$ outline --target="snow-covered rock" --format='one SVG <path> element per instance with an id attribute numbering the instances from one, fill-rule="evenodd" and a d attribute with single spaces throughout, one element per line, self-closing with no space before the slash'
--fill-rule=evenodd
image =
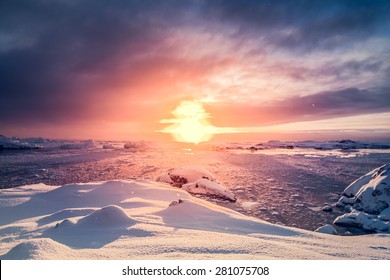
<path id="1" fill-rule="evenodd" d="M 158 176 L 157 179 L 158 182 L 165 182 L 178 187 L 182 187 L 182 185 L 187 183 L 194 182 L 200 179 L 207 179 L 211 181 L 215 181 L 215 176 L 204 168 L 200 166 L 192 165 L 182 167 L 178 168 L 172 168 Z"/>
<path id="2" fill-rule="evenodd" d="M 333 210 L 333 208 L 331 206 L 327 205 L 323 207 L 322 210 L 322 211 L 327 212 L 332 212 Z"/>
<path id="3" fill-rule="evenodd" d="M 115 149 L 114 145 L 112 144 L 105 144 L 101 147 L 104 149 Z"/>
<path id="4" fill-rule="evenodd" d="M 236 198 L 233 193 L 229 191 L 220 185 L 214 182 L 207 179 L 200 179 L 196 180 L 198 181 L 188 183 L 182 185 L 182 188 L 192 194 L 198 194 L 212 196 L 221 197 L 231 201 L 234 202 L 236 201 Z"/>
<path id="5" fill-rule="evenodd" d="M 194 165 L 190 165 L 179 168 L 173 168 L 161 174 L 157 177 L 156 181 L 168 183 L 173 186 L 185 189 L 187 191 L 192 194 L 198 194 L 218 197 L 232 201 L 236 201 L 234 194 L 229 191 L 225 188 L 219 184 L 215 182 L 215 176 L 203 167 Z"/>
<path id="6" fill-rule="evenodd" d="M 348 197 L 354 197 L 363 186 L 369 183 L 373 176 L 378 170 L 379 169 L 375 169 L 362 176 L 353 182 L 344 190 L 343 194 Z"/>
<path id="7" fill-rule="evenodd" d="M 386 164 L 372 171 L 361 177 L 346 188 L 344 192 L 345 196 L 339 200 L 338 205 L 343 206 L 343 204 L 351 204 L 353 208 L 370 214 L 375 214 L 377 215 L 382 211 L 390 206 L 390 179 L 389 174 L 390 164 Z"/>
<path id="8" fill-rule="evenodd" d="M 96 146 L 93 140 L 86 140 L 84 141 L 76 142 L 72 142 L 61 144 L 57 147 L 59 148 L 62 149 L 89 149 L 96 148 Z"/>
<path id="9" fill-rule="evenodd" d="M 389 222 L 378 219 L 377 216 L 368 214 L 354 209 L 351 213 L 347 213 L 336 218 L 334 224 L 342 226 L 358 227 L 368 231 L 383 232 L 389 231 Z"/>
<path id="10" fill-rule="evenodd" d="M 380 232 L 389 230 L 388 223 L 390 216 L 390 175 L 389 177 L 390 164 L 386 164 L 378 168 L 377 168 L 356 180 L 344 190 L 344 194 L 340 199 L 336 205 L 340 207 L 349 207 L 352 211 L 339 217 L 334 221 L 335 224 L 359 227 L 367 230 Z"/>
<path id="11" fill-rule="evenodd" d="M 378 219 L 386 221 L 390 221 L 390 207 L 389 207 L 385 209 L 378 215 Z"/>
<path id="12" fill-rule="evenodd" d="M 323 233 L 336 235 L 337 233 L 336 229 L 331 225 L 327 224 L 327 225 L 322 226 L 316 229 L 315 232 L 318 232 Z"/>
<path id="13" fill-rule="evenodd" d="M 12 138 L 8 138 L 2 135 L 0 135 L 0 150 L 5 149 L 13 149 L 11 150 L 18 149 L 39 149 L 43 147 L 37 143 L 34 142 L 36 141 L 29 142 L 22 140 L 24 139 L 19 139 L 14 137 Z"/>

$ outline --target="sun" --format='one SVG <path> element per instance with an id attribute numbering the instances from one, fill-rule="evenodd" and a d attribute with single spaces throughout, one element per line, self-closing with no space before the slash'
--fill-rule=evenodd
<path id="1" fill-rule="evenodd" d="M 165 119 L 160 121 L 160 123 L 169 123 L 173 124 L 159 132 L 170 133 L 174 136 L 176 141 L 181 142 L 191 143 L 198 144 L 198 143 L 210 140 L 213 134 L 216 133 L 216 127 L 212 126 L 207 120 L 210 116 L 205 110 L 201 102 L 194 100 L 190 101 L 183 101 L 171 113 L 176 117 L 173 119 Z"/>

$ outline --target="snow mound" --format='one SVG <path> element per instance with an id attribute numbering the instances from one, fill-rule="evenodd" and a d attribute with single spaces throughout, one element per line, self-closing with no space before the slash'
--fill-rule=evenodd
<path id="1" fill-rule="evenodd" d="M 135 225 L 136 221 L 128 216 L 123 208 L 115 205 L 111 205 L 100 209 L 81 219 L 77 222 L 77 226 L 88 227 L 101 227 L 105 228 L 109 227 L 126 226 Z"/>
<path id="2" fill-rule="evenodd" d="M 337 207 L 351 208 L 352 213 L 347 213 L 337 218 L 334 222 L 336 224 L 350 226 L 360 227 L 366 230 L 375 231 L 389 231 L 388 222 L 390 201 L 390 178 L 389 173 L 390 167 L 390 163 L 377 168 L 356 180 L 344 190 L 344 194 L 336 204 Z"/>
<path id="3" fill-rule="evenodd" d="M 222 186 L 215 182 L 216 179 L 214 175 L 204 168 L 200 166 L 191 165 L 178 168 L 173 168 L 163 173 L 157 177 L 156 181 L 168 183 L 173 186 L 177 187 L 182 188 L 192 194 L 206 195 L 225 199 L 234 202 L 236 201 L 235 195 Z"/>
<path id="4" fill-rule="evenodd" d="M 66 219 L 45 231 L 43 232 L 42 237 L 48 237 L 60 243 L 76 248 L 100 248 L 116 240 L 123 235 L 131 235 L 130 230 L 131 226 L 134 226 L 138 222 L 128 216 L 123 208 L 114 205 L 110 205 L 97 210 L 90 214 L 80 219 L 76 222 Z"/>
<path id="5" fill-rule="evenodd" d="M 51 256 L 56 256 L 60 252 L 64 253 L 70 250 L 67 246 L 58 243 L 48 238 L 40 238 L 38 239 L 34 239 L 23 242 L 17 245 L 10 250 L 5 254 L 0 257 L 0 259 L 5 260 L 17 260 L 38 259 L 51 259 Z"/>

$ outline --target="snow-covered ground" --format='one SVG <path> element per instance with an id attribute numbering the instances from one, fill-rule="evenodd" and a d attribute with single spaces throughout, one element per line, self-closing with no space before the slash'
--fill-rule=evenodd
<path id="1" fill-rule="evenodd" d="M 0 195 L 0 259 L 390 259 L 390 234 L 379 234 L 360 236 L 338 236 L 271 224 L 259 219 L 249 217 L 192 196 L 184 190 L 162 183 L 145 180 L 132 181 L 117 180 L 113 181 L 59 186 L 48 186 L 43 184 L 31 185 L 1 190 Z"/>

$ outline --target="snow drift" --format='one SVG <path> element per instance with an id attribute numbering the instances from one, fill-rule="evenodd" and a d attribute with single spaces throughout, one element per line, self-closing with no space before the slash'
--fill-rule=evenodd
<path id="1" fill-rule="evenodd" d="M 192 196 L 182 189 L 146 180 L 131 181 L 118 180 L 106 182 L 79 184 L 60 186 L 32 185 L 0 190 L 0 259 L 384 259 L 389 258 L 388 251 L 382 248 L 390 248 L 390 235 L 378 235 L 343 237 L 313 232 L 271 224 L 261 220 L 243 215 Z"/>

